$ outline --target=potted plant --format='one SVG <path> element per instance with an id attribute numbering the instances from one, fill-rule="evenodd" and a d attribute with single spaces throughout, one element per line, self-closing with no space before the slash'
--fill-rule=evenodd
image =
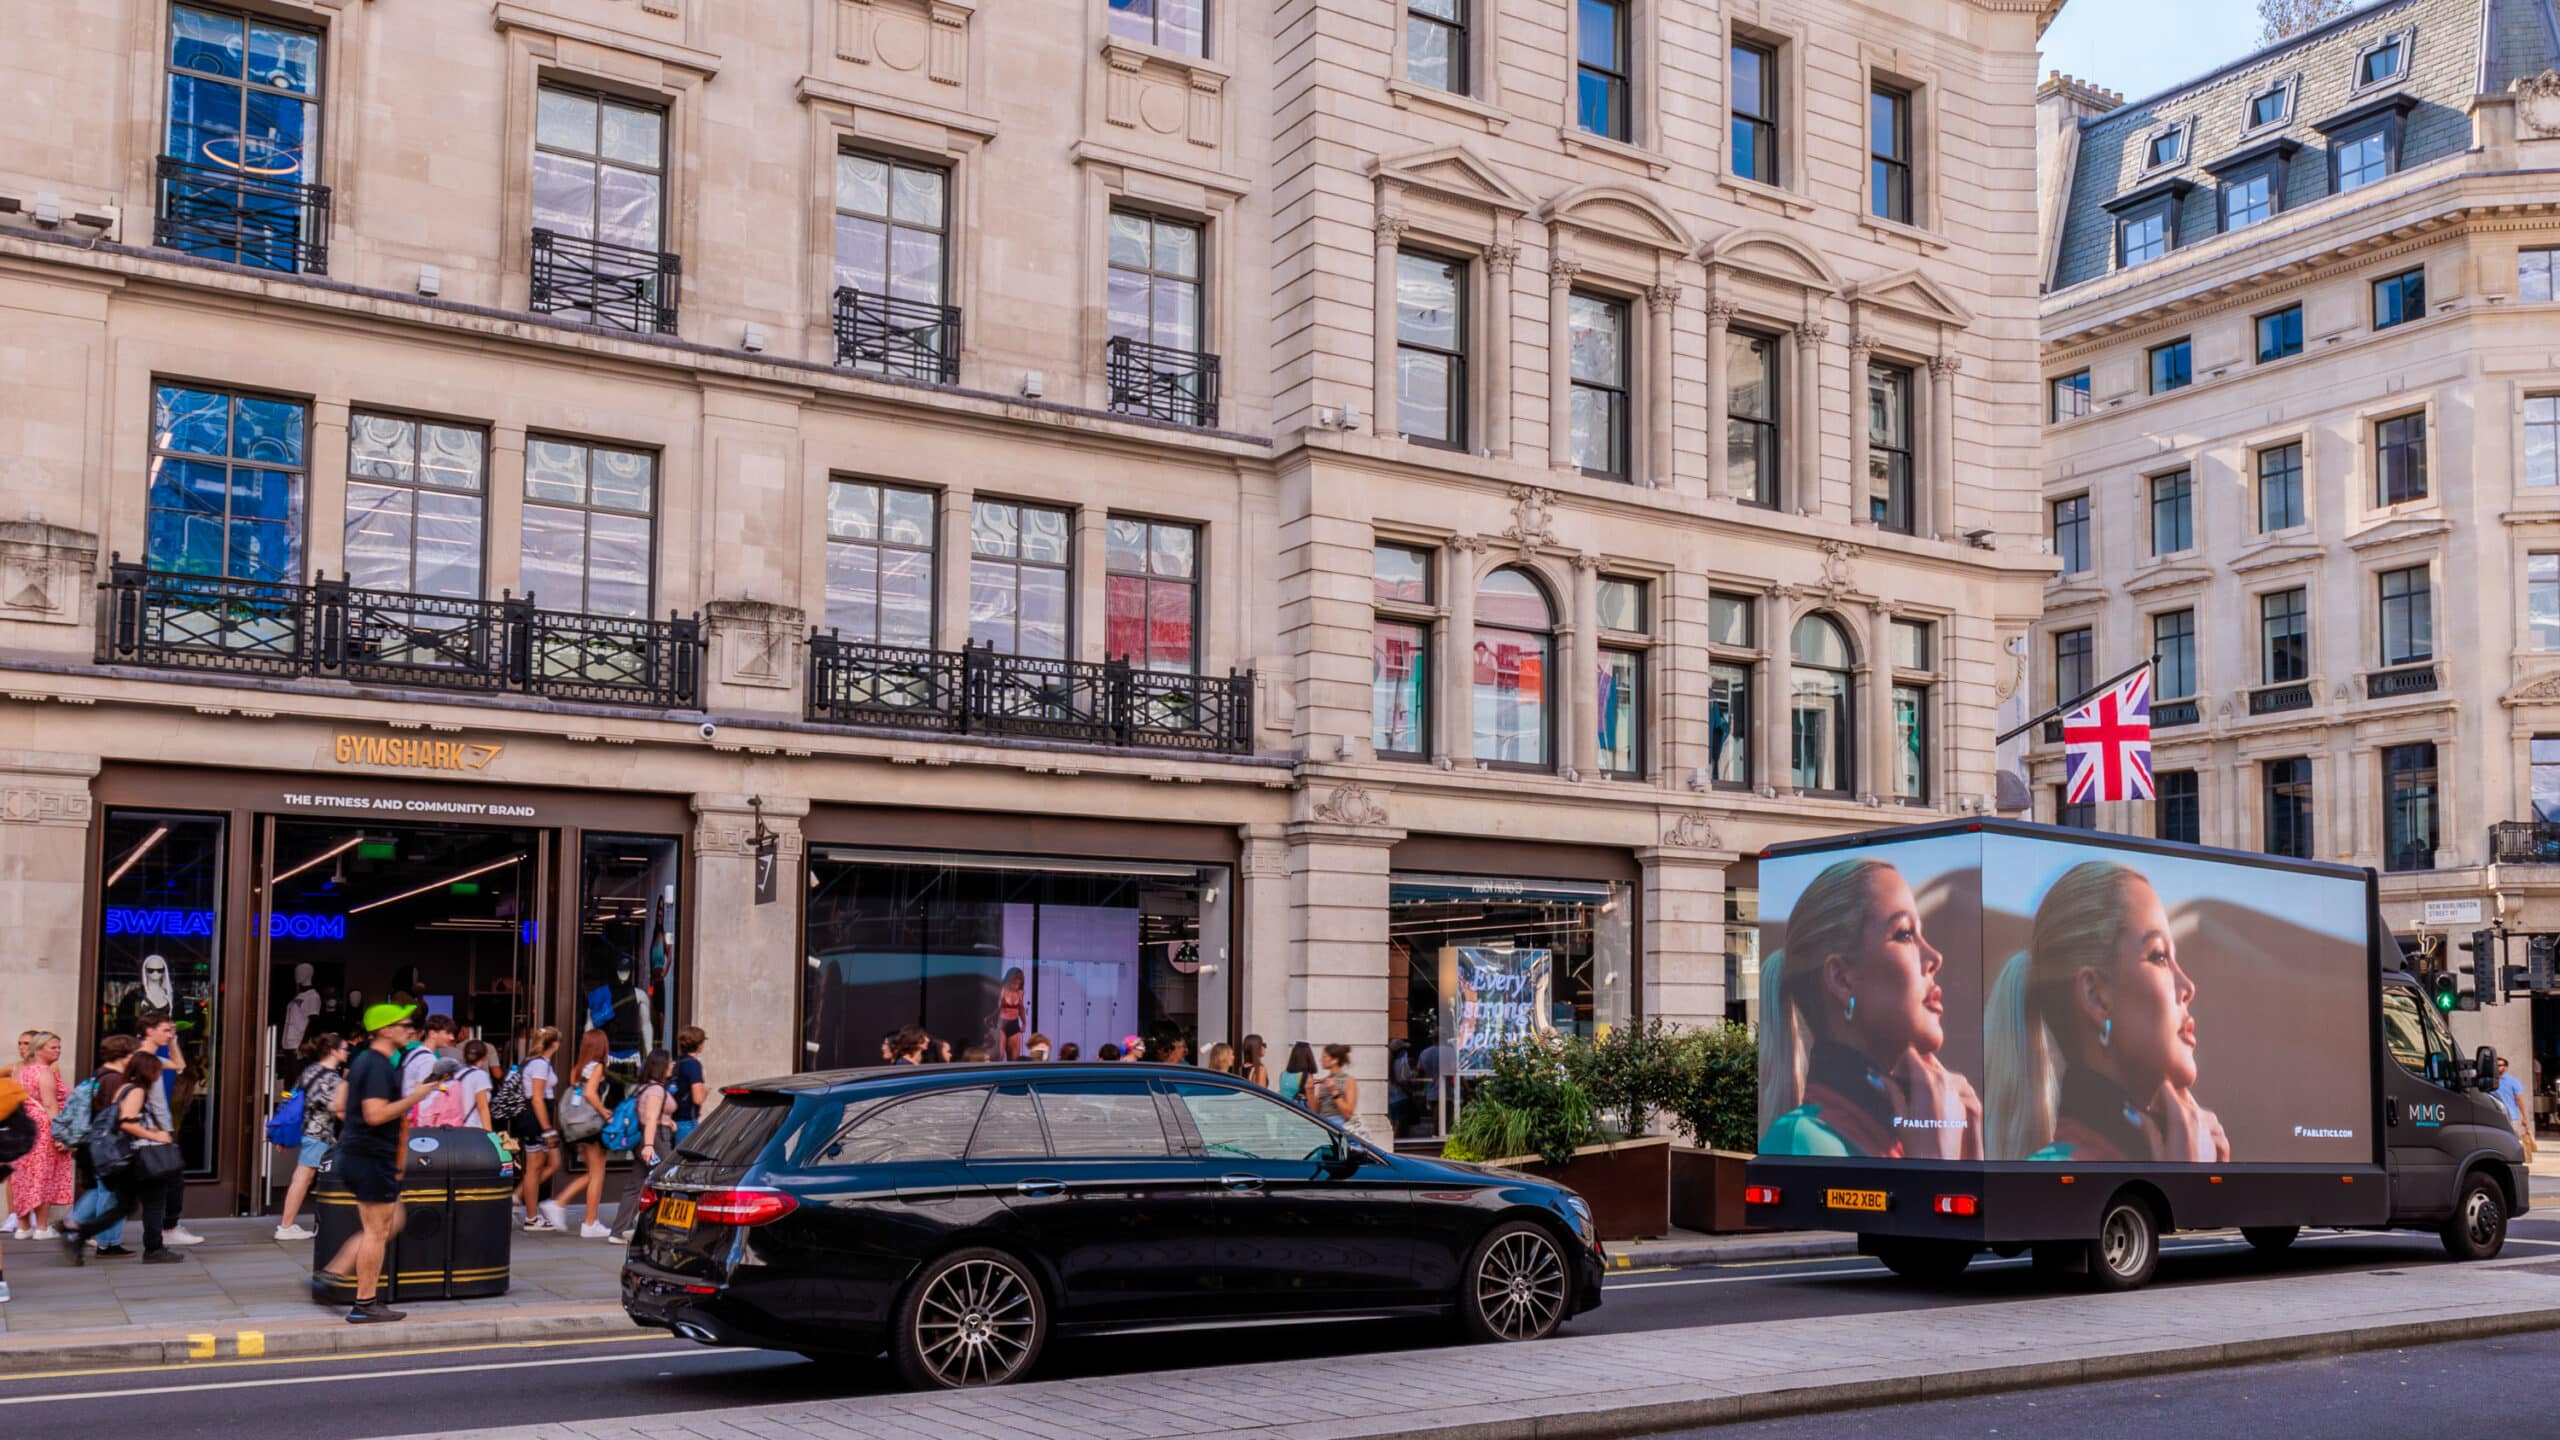
<path id="1" fill-rule="evenodd" d="M 1745 1167 L 1757 1144 L 1758 1087 L 1756 1042 L 1744 1026 L 1728 1023 L 1681 1034 L 1675 1042 L 1675 1093 L 1664 1105 L 1689 1145 L 1671 1152 L 1671 1217 L 1680 1228 L 1714 1233 L 1745 1230 L 1743 1198 Z"/>
<path id="2" fill-rule="evenodd" d="M 1669 1036 L 1658 1024 L 1635 1030 L 1622 1029 L 1597 1042 L 1538 1036 L 1493 1053 L 1489 1074 L 1472 1085 L 1443 1155 L 1516 1169 L 1569 1185 L 1592 1207 L 1595 1224 L 1606 1239 L 1630 1239 L 1668 1232 L 1671 1140 L 1642 1134 L 1669 1085 Z"/>

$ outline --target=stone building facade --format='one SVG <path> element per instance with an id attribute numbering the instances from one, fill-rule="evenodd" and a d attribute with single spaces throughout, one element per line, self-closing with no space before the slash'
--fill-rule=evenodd
<path id="1" fill-rule="evenodd" d="M 2032 687 L 2040 699 L 2155 656 L 2154 761 L 2164 800 L 2067 808 L 2060 747 L 2049 734 L 2032 759 L 2038 817 L 2376 867 L 2389 922 L 2409 946 L 2460 964 L 2473 931 L 2504 920 L 2513 965 L 2528 964 L 2527 934 L 2559 931 L 2560 663 L 2560 371 L 2553 368 L 2550 263 L 2560 251 L 2550 180 L 2560 159 L 2560 19 L 2544 0 L 2399 0 L 2369 7 L 2171 91 L 2135 102 L 2056 75 L 2038 93 L 2046 121 L 2044 534 L 2061 558 L 2034 641 Z M 2554 1046 L 2548 999 L 2458 1016 L 2457 1037 L 2515 1054 Z"/>
<path id="2" fill-rule="evenodd" d="M 254 1205 L 272 1173 L 251 1125 L 297 1042 L 382 993 L 418 994 L 497 1038 L 528 1025 L 606 1028 L 619 1057 L 701 1025 L 715 1078 L 864 1061 L 901 1024 L 1004 1053 L 1027 1038 L 1217 1042 L 1346 1042 L 1381 1131 L 1427 1141 L 1449 1118 L 1441 1068 L 1459 997 L 1508 986 L 1511 1023 L 1695 1022 L 1748 1011 L 1753 854 L 1774 841 L 1989 806 L 1993 717 L 2051 564 L 2037 546 L 2032 53 L 2048 0 L 1424 3 L 859 0 L 728 8 L 687 0 L 506 0 L 473 15 L 352 0 L 86 0 L 29 14 L 1 68 L 18 96 L 0 169 L 0 748 L 0 1026 L 61 1030 L 76 1055 L 141 1008 L 177 1006 L 201 1094 L 192 1159 L 206 1206 Z"/>

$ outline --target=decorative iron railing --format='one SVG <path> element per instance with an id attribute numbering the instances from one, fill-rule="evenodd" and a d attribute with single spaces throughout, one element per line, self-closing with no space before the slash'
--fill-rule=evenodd
<path id="1" fill-rule="evenodd" d="M 857 369 L 879 371 L 911 379 L 946 384 L 957 383 L 962 331 L 962 312 L 958 307 L 906 300 L 840 286 L 833 295 L 837 364 Z"/>
<path id="2" fill-rule="evenodd" d="M 301 273 L 326 273 L 332 194 L 327 186 L 310 185 L 162 156 L 157 159 L 159 194 L 153 230 L 154 246 L 265 269 Z"/>
<path id="3" fill-rule="evenodd" d="M 486 692 L 506 691 L 580 701 L 690 710 L 700 705 L 704 642 L 699 618 L 671 615 L 665 621 L 541 610 L 532 596 L 471 600 L 362 589 L 324 577 L 303 585 L 157 572 L 117 558 L 105 583 L 96 654 L 99 662 Z"/>
<path id="4" fill-rule="evenodd" d="M 825 632 L 812 633 L 806 714 L 814 721 L 969 735 L 1014 736 L 1125 748 L 1182 750 L 1213 754 L 1252 753 L 1252 673 L 1232 671 L 1224 677 L 1149 672 L 1117 660 L 1098 664 L 1007 655 L 978 644 L 957 653 L 868 643 Z"/>
<path id="5" fill-rule="evenodd" d="M 2174 728 L 2198 724 L 2201 720 L 2200 702 L 2194 699 L 2157 702 L 2152 708 L 2151 721 L 2153 729 Z"/>
<path id="6" fill-rule="evenodd" d="M 1109 410 L 1202 428 L 1217 426 L 1221 361 L 1216 355 L 1151 344 L 1115 336 L 1106 345 L 1106 374 Z"/>
<path id="7" fill-rule="evenodd" d="M 572 236 L 537 227 L 533 232 L 530 304 L 535 313 L 556 314 L 587 323 L 645 334 L 675 334 L 680 263 L 677 255 Z"/>
<path id="8" fill-rule="evenodd" d="M 2429 662 L 2395 668 L 2366 672 L 2367 697 L 2375 699 L 2431 692 L 2438 690 L 2438 677 L 2434 664 Z"/>
<path id="9" fill-rule="evenodd" d="M 2279 713 L 2312 708 L 2315 702 L 2312 688 L 2308 682 L 2294 682 L 2263 687 L 2250 691 L 2249 709 L 2252 716 Z"/>
<path id="10" fill-rule="evenodd" d="M 2491 853 L 2494 864 L 2560 864 L 2560 825 L 2537 820 L 2492 824 Z"/>

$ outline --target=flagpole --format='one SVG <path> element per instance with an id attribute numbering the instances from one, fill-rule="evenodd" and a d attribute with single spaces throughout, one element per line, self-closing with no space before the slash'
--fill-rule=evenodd
<path id="1" fill-rule="evenodd" d="M 2089 700 L 2104 693 L 2131 676 L 2153 666 L 2156 656 L 2126 669 L 2076 696 L 2046 709 L 2023 723 L 1997 736 L 1994 743 L 1996 747 L 2056 716 L 2078 708 Z"/>

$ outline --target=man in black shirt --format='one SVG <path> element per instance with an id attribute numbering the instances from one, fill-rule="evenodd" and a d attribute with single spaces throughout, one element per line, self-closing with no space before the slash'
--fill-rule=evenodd
<path id="1" fill-rule="evenodd" d="M 386 1003 L 370 1007 L 363 1016 L 370 1043 L 351 1060 L 341 1092 L 343 1123 L 335 1168 L 357 1205 L 361 1226 L 326 1272 L 341 1276 L 352 1251 L 355 1300 L 347 1316 L 349 1323 L 378 1323 L 406 1318 L 376 1295 L 382 1264 L 403 1217 L 399 1203 L 400 1139 L 404 1118 L 422 1099 L 441 1088 L 453 1067 L 441 1064 L 430 1078 L 403 1094 L 395 1057 L 417 1034 L 416 1004 Z"/>

